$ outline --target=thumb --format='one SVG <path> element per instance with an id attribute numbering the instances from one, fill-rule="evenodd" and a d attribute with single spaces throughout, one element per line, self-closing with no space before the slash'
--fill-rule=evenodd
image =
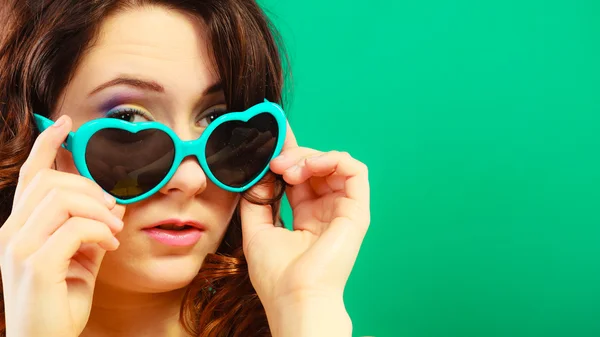
<path id="1" fill-rule="evenodd" d="M 258 205 L 247 200 L 246 198 L 242 197 L 240 203 L 240 214 L 243 240 L 244 242 L 244 247 L 247 247 L 247 243 L 249 243 L 257 232 L 274 227 L 272 207 L 269 205 Z M 263 181 L 252 187 L 249 191 L 250 199 L 256 199 L 256 201 L 265 201 L 271 199 L 274 193 L 274 184 L 272 183 Z"/>

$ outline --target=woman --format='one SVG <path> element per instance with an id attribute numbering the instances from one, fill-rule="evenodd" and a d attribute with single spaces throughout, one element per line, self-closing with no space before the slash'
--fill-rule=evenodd
<path id="1" fill-rule="evenodd" d="M 0 262 L 3 288 L 4 332 L 7 336 L 351 336 L 352 324 L 343 304 L 343 290 L 370 222 L 367 167 L 344 152 L 324 152 L 298 146 L 289 125 L 275 131 L 286 134 L 280 154 L 267 162 L 260 182 L 242 191 L 225 188 L 213 163 L 186 155 L 167 177 L 164 172 L 148 187 L 133 185 L 142 192 L 133 192 L 127 182 L 101 179 L 102 173 L 88 172 L 90 180 L 75 163 L 80 159 L 70 146 L 71 135 L 90 121 L 117 122 L 132 128 L 145 122 L 170 129 L 181 144 L 198 139 L 225 115 L 282 100 L 283 69 L 277 35 L 254 0 L 200 0 L 144 1 L 15 0 L 3 6 L 0 54 L 0 117 Z M 129 177 L 128 164 L 161 150 L 160 144 L 132 141 L 122 146 L 106 141 L 99 148 L 123 165 L 106 161 L 100 156 L 86 154 L 85 167 L 103 167 L 118 177 Z M 285 191 L 292 208 L 294 232 L 283 228 L 279 219 L 280 199 Z M 236 164 L 246 167 L 260 151 L 255 149 Z M 241 135 L 247 145 L 260 138 L 260 132 L 253 136 Z M 245 173 L 229 164 L 222 166 L 232 172 Z M 47 130 L 35 122 L 48 120 Z M 233 142 L 233 130 L 223 148 Z"/>

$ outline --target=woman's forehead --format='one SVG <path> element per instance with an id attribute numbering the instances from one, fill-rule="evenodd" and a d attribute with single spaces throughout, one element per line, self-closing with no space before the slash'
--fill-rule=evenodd
<path id="1" fill-rule="evenodd" d="M 117 12 L 104 20 L 100 26 L 99 33 L 96 45 L 116 49 L 134 46 L 147 49 L 155 54 L 167 57 L 179 54 L 182 58 L 191 57 L 196 57 L 200 49 L 206 49 L 206 29 L 202 19 L 182 12 L 158 6 L 150 7 L 137 7 Z"/>
<path id="2" fill-rule="evenodd" d="M 108 18 L 101 25 L 98 38 L 82 58 L 66 91 L 68 97 L 70 92 L 80 97 L 90 94 L 101 85 L 122 77 L 142 79 L 160 84 L 164 89 L 165 95 L 182 97 L 182 99 L 197 98 L 208 87 L 219 81 L 210 55 L 204 27 L 201 20 L 195 19 L 180 12 L 159 7 L 141 7 L 119 12 Z"/>

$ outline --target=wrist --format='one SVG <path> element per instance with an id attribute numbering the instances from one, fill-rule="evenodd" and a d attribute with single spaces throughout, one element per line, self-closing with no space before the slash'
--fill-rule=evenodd
<path id="1" fill-rule="evenodd" d="M 273 337 L 351 337 L 352 333 L 352 322 L 350 317 L 346 310 L 342 296 L 336 297 L 305 295 L 295 294 L 287 297 L 278 299 L 277 303 L 272 303 L 272 305 L 265 305 L 265 309 L 271 332 Z"/>

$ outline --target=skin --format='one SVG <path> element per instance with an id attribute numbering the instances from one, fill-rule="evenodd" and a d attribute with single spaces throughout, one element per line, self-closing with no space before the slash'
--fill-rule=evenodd
<path id="1" fill-rule="evenodd" d="M 169 125 L 182 140 L 196 139 L 207 125 L 206 113 L 224 105 L 223 91 L 202 94 L 219 80 L 207 52 L 202 23 L 181 13 L 157 7 L 131 9 L 117 14 L 102 23 L 100 38 L 84 57 L 63 93 L 55 115 L 60 126 L 48 129 L 38 139 L 21 172 L 12 214 L 0 231 L 1 263 L 7 312 L 8 336 L 186 336 L 177 321 L 182 293 L 200 268 L 207 253 L 214 253 L 222 240 L 235 207 L 241 202 L 243 239 L 251 280 L 264 306 L 274 336 L 350 336 L 352 327 L 343 303 L 343 290 L 370 222 L 368 173 L 366 166 L 345 153 L 336 151 L 325 153 L 298 146 L 290 126 L 282 154 L 271 163 L 271 169 L 293 185 L 286 191 L 294 216 L 294 231 L 273 227 L 270 207 L 251 205 L 236 194 L 220 189 L 208 179 L 195 158 L 187 158 L 160 192 L 141 202 L 126 206 L 115 205 L 96 184 L 78 175 L 69 152 L 59 148 L 68 132 L 120 105 L 133 105 L 149 114 L 149 118 Z M 167 247 L 152 240 L 140 229 L 166 218 L 195 219 L 208 228 L 194 247 Z M 102 84 L 122 76 L 150 81 L 161 86 L 162 90 L 119 84 L 91 93 Z M 255 188 L 258 192 L 268 197 L 270 190 Z M 39 322 L 33 328 L 26 322 Z"/>

